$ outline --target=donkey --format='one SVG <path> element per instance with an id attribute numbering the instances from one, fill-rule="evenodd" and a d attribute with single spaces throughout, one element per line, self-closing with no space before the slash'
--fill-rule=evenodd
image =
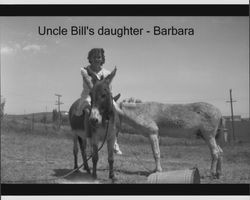
<path id="1" fill-rule="evenodd" d="M 82 157 L 84 164 L 84 169 L 90 174 L 90 169 L 88 165 L 87 159 L 86 152 L 87 139 L 89 138 L 92 150 L 92 157 L 93 167 L 92 176 L 97 179 L 97 163 L 99 158 L 98 155 L 98 145 L 100 141 L 107 140 L 108 155 L 109 169 L 109 179 L 116 180 L 113 168 L 114 159 L 114 155 L 113 155 L 115 139 L 119 124 L 118 123 L 118 115 L 114 111 L 113 101 L 118 99 L 121 96 L 119 95 L 113 98 L 112 94 L 110 90 L 110 85 L 116 72 L 116 67 L 107 77 L 100 80 L 98 78 L 91 70 L 87 69 L 89 74 L 92 78 L 92 87 L 90 91 L 91 102 L 91 106 L 84 109 L 82 116 L 77 116 L 74 114 L 77 108 L 78 102 L 79 104 L 79 99 L 72 104 L 69 111 L 69 116 L 71 128 L 75 132 L 74 137 L 74 147 L 73 151 L 74 157 L 74 169 L 78 168 L 77 159 L 78 150 L 77 139 L 82 153 Z M 106 127 L 108 128 L 107 135 L 106 134 Z"/>
<path id="2" fill-rule="evenodd" d="M 156 165 L 155 171 L 162 171 L 160 160 L 160 152 L 158 135 L 159 136 L 180 137 L 189 138 L 200 136 L 203 138 L 209 147 L 211 153 L 212 161 L 210 170 L 213 178 L 219 178 L 222 172 L 222 161 L 223 151 L 216 141 L 225 129 L 225 123 L 221 113 L 217 108 L 210 104 L 202 102 L 186 104 L 166 104 L 155 102 L 133 103 L 121 102 L 116 110 L 122 118 L 122 121 L 132 126 L 137 133 L 149 137 Z"/>

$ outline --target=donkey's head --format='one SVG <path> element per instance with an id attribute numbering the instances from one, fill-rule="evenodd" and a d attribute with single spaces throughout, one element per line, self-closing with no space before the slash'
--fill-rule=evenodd
<path id="1" fill-rule="evenodd" d="M 90 123 L 93 125 L 101 124 L 104 120 L 109 119 L 109 118 L 113 113 L 113 99 L 112 94 L 110 90 L 110 85 L 116 73 L 116 67 L 108 76 L 99 80 L 97 76 L 89 70 L 88 72 L 89 74 L 92 78 L 93 83 L 93 87 L 90 92 L 91 100 L 91 102 Z"/>

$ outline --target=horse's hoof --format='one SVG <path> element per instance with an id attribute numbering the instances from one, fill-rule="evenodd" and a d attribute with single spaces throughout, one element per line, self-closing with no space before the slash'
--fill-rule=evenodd
<path id="1" fill-rule="evenodd" d="M 217 172 L 215 176 L 216 176 L 217 180 L 218 178 L 219 180 L 222 175 L 222 173 L 221 172 Z"/>
<path id="2" fill-rule="evenodd" d="M 212 180 L 220 178 L 218 176 L 218 173 L 211 173 L 210 176 L 211 181 Z"/>
<path id="3" fill-rule="evenodd" d="M 113 175 L 112 177 L 108 177 L 111 179 L 112 183 L 114 183 L 118 181 L 118 179 Z"/>
<path id="4" fill-rule="evenodd" d="M 114 153 L 118 155 L 122 155 L 123 154 L 121 150 L 119 149 L 114 149 Z"/>
<path id="5" fill-rule="evenodd" d="M 112 183 L 117 183 L 118 179 L 116 178 L 112 178 L 111 181 L 112 179 Z"/>

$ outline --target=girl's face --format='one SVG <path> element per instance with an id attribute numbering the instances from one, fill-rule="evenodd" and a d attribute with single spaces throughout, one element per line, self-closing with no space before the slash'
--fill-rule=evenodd
<path id="1" fill-rule="evenodd" d="M 92 60 L 92 64 L 96 66 L 101 66 L 103 62 L 103 57 L 101 52 L 96 53 L 94 56 L 93 54 Z"/>

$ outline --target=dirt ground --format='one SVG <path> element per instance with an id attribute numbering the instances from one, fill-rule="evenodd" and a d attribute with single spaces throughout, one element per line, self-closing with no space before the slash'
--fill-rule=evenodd
<path id="1" fill-rule="evenodd" d="M 107 148 L 105 144 L 99 153 L 98 170 L 97 172 L 98 180 L 93 180 L 90 175 L 81 169 L 80 171 L 63 178 L 61 177 L 73 169 L 73 143 L 71 139 L 71 134 L 68 128 L 50 134 L 47 128 L 46 131 L 31 131 L 9 128 L 4 127 L 1 131 L 1 177 L 2 183 L 97 183 L 112 183 L 108 178 Z M 165 138 L 161 142 L 161 158 L 162 166 L 164 171 L 179 170 L 183 170 L 195 167 L 199 169 L 201 179 L 201 183 L 250 183 L 250 144 L 241 142 L 224 146 L 223 175 L 219 180 L 213 180 L 208 176 L 211 160 L 209 150 L 205 143 L 201 140 L 189 141 L 179 139 Z M 155 168 L 154 161 L 150 145 L 147 138 L 140 136 L 125 134 L 120 134 L 119 139 L 120 146 L 124 155 L 115 155 L 115 159 L 114 168 L 117 179 L 117 183 L 147 183 L 147 179 L 149 172 Z M 82 162 L 80 151 L 79 153 L 79 166 Z M 92 167 L 92 161 L 88 162 Z"/>

